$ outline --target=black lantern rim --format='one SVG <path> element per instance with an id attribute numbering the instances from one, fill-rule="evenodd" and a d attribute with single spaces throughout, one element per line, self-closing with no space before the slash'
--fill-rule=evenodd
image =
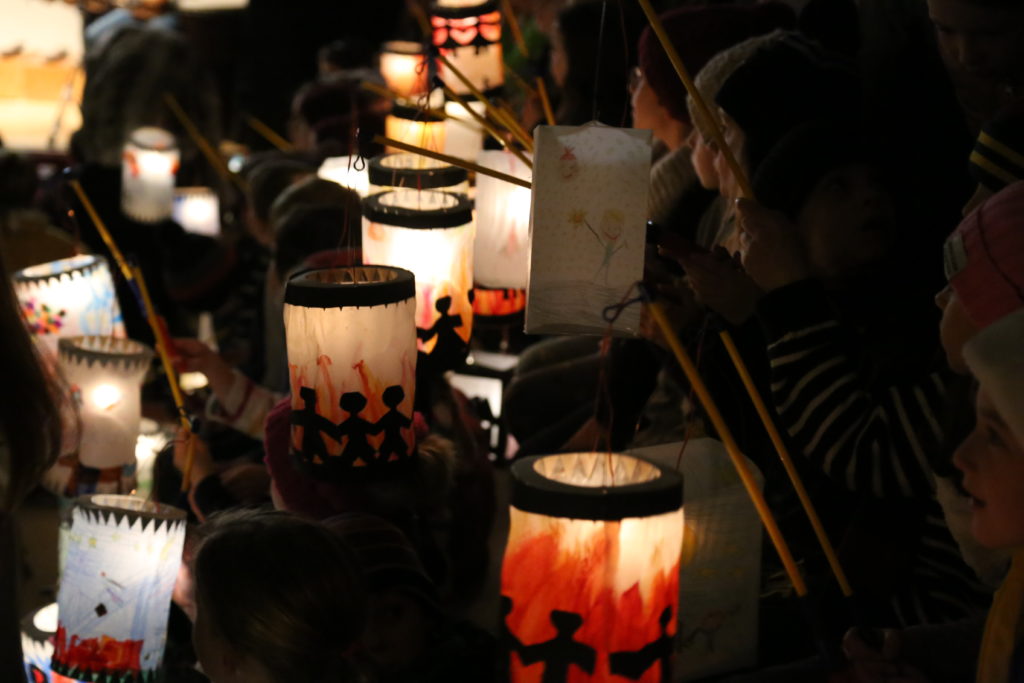
<path id="1" fill-rule="evenodd" d="M 308 308 L 333 308 L 378 306 L 399 303 L 415 296 L 415 282 L 413 272 L 392 266 L 367 265 L 308 270 L 297 274 L 288 281 L 285 293 L 285 303 Z"/>
<path id="2" fill-rule="evenodd" d="M 168 130 L 155 126 L 143 126 L 132 131 L 128 138 L 128 142 L 139 149 L 149 151 L 158 151 L 163 152 L 176 150 L 177 146 L 175 136 Z M 165 138 L 157 142 L 148 140 L 144 137 L 153 134 Z M 139 139 L 139 134 L 143 134 L 143 138 Z"/>
<path id="3" fill-rule="evenodd" d="M 410 189 L 436 189 L 452 187 L 468 180 L 468 174 L 466 170 L 455 166 L 444 164 L 433 167 L 425 168 L 393 167 L 387 165 L 387 161 L 399 157 L 415 157 L 416 155 L 399 153 L 397 154 L 386 154 L 375 157 L 370 161 L 368 175 L 370 184 L 376 186 L 392 186 Z"/>
<path id="4" fill-rule="evenodd" d="M 83 335 L 58 339 L 58 353 L 61 358 L 73 362 L 85 363 L 91 366 L 96 363 L 106 366 L 119 366 L 136 369 L 149 364 L 154 355 L 153 349 L 142 343 L 130 339 L 99 335 Z"/>
<path id="5" fill-rule="evenodd" d="M 362 208 L 363 216 L 370 221 L 398 227 L 424 229 L 450 228 L 464 226 L 472 221 L 472 203 L 464 194 L 434 190 L 417 192 L 418 196 L 428 198 L 432 195 L 445 195 L 454 199 L 451 206 L 431 209 L 418 209 L 396 206 L 386 203 L 390 197 L 396 195 L 395 191 L 380 192 L 363 199 Z M 408 189 L 398 190 L 408 192 Z"/>
<path id="6" fill-rule="evenodd" d="M 513 464 L 511 468 L 513 483 L 511 506 L 523 511 L 563 518 L 609 521 L 658 515 L 678 510 L 683 505 L 683 479 L 680 473 L 631 454 L 593 454 L 597 457 L 630 458 L 651 468 L 655 476 L 645 482 L 618 486 L 579 486 L 558 481 L 545 476 L 537 468 L 537 464 L 544 459 L 587 455 L 578 453 L 527 457 Z"/>
<path id="7" fill-rule="evenodd" d="M 380 52 L 407 56 L 422 56 L 425 60 L 427 56 L 423 42 L 396 39 L 387 41 L 381 44 Z"/>
<path id="8" fill-rule="evenodd" d="M 447 19 L 457 19 L 482 15 L 499 10 L 499 5 L 498 0 L 487 0 L 484 2 L 475 6 L 465 7 L 444 7 L 440 6 L 435 2 L 431 8 L 431 15 L 441 17 Z"/>
<path id="9" fill-rule="evenodd" d="M 62 278 L 70 278 L 76 274 L 86 275 L 107 264 L 106 259 L 101 256 L 89 254 L 82 254 L 42 264 L 27 267 L 15 272 L 13 276 L 15 283 L 20 285 L 41 283 L 60 280 Z M 55 264 L 63 264 L 63 269 L 55 272 L 52 267 Z"/>
<path id="10" fill-rule="evenodd" d="M 27 614 L 23 616 L 20 622 L 20 629 L 21 633 L 37 643 L 44 643 L 56 634 L 56 629 L 53 631 L 46 631 L 38 627 L 35 620 L 40 613 L 47 609 L 56 607 L 57 602 L 52 602 L 41 607 L 34 609 Z"/>
<path id="11" fill-rule="evenodd" d="M 423 123 L 441 123 L 445 120 L 444 116 L 418 108 L 401 104 L 395 103 L 392 107 L 390 114 L 398 118 Z"/>
<path id="12" fill-rule="evenodd" d="M 95 522 L 102 521 L 108 523 L 113 519 L 116 524 L 126 519 L 130 525 L 142 519 L 142 527 L 145 531 L 152 523 L 158 527 L 164 524 L 173 525 L 184 524 L 188 515 L 184 510 L 165 504 L 159 504 L 124 494 L 86 494 L 75 499 L 74 505 Z"/>

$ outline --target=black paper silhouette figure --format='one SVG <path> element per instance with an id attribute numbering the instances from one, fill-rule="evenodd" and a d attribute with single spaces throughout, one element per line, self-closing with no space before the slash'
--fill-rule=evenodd
<path id="1" fill-rule="evenodd" d="M 303 426 L 302 449 L 304 457 L 311 461 L 318 455 L 322 463 L 328 463 L 328 452 L 320 432 L 333 435 L 337 427 L 330 420 L 316 413 L 317 401 L 317 395 L 314 388 L 306 387 L 301 387 L 299 393 L 304 402 L 304 407 L 298 411 L 293 410 L 291 414 L 291 425 Z"/>
<path id="2" fill-rule="evenodd" d="M 593 674 L 596 661 L 596 652 L 594 648 L 574 640 L 573 636 L 583 624 L 585 620 L 579 615 L 571 612 L 552 610 L 549 619 L 559 633 L 554 638 L 542 643 L 520 646 L 520 658 L 525 666 L 541 661 L 546 665 L 541 683 L 566 683 L 570 665 L 574 664 L 588 674 Z"/>
<path id="3" fill-rule="evenodd" d="M 660 683 L 666 683 L 670 682 L 671 662 L 673 654 L 673 639 L 667 632 L 673 614 L 671 606 L 665 608 L 659 618 L 662 634 L 658 639 L 644 646 L 638 651 L 631 651 L 615 652 L 610 655 L 610 665 L 611 673 L 633 680 L 637 680 L 657 662 L 661 662 L 660 673 Z"/>
<path id="4" fill-rule="evenodd" d="M 450 295 L 437 299 L 435 307 L 440 316 L 429 329 L 417 329 L 417 336 L 426 343 L 436 336 L 437 342 L 429 357 L 440 361 L 440 367 L 453 367 L 458 364 L 467 345 L 455 330 L 463 326 L 462 315 L 449 315 L 452 302 Z"/>
<path id="5" fill-rule="evenodd" d="M 367 440 L 367 435 L 378 434 L 381 429 L 358 415 L 367 406 L 367 400 L 360 392 L 346 392 L 340 397 L 339 404 L 342 409 L 349 413 L 349 417 L 334 427 L 334 438 L 340 442 L 343 437 L 349 437 L 341 455 L 346 465 L 350 465 L 358 458 L 368 465 L 372 465 L 375 453 L 374 449 Z"/>
<path id="6" fill-rule="evenodd" d="M 398 384 L 386 388 L 382 395 L 382 402 L 391 409 L 381 417 L 374 425 L 375 433 L 384 432 L 384 437 L 379 448 L 376 463 L 381 464 L 387 463 L 392 453 L 402 460 L 408 455 L 407 445 L 402 435 L 401 429 L 409 428 L 412 424 L 412 419 L 399 412 L 398 407 L 405 397 L 404 388 Z"/>
<path id="7" fill-rule="evenodd" d="M 500 599 L 501 609 L 501 614 L 498 629 L 498 641 L 499 651 L 503 653 L 510 653 L 514 651 L 522 656 L 523 643 L 509 630 L 507 623 L 507 619 L 514 607 L 513 601 L 507 596 L 502 595 Z"/>

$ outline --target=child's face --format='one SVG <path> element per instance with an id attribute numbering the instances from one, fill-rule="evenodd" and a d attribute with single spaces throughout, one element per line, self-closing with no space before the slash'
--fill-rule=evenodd
<path id="1" fill-rule="evenodd" d="M 979 543 L 989 548 L 1008 548 L 1024 545 L 1024 447 L 997 412 L 983 387 L 978 393 L 976 406 L 977 420 L 973 431 L 958 449 L 954 457 L 954 463 L 964 474 L 963 486 L 972 498 L 971 532 Z"/>
<path id="2" fill-rule="evenodd" d="M 987 7 L 969 0 L 928 0 L 929 15 L 934 26 L 940 53 L 947 68 L 953 75 L 981 81 L 1019 83 L 1024 75 L 1020 73 L 1024 62 L 1024 13 L 1018 8 Z"/>
<path id="3" fill-rule="evenodd" d="M 703 188 L 710 190 L 718 190 L 719 180 L 714 164 L 715 152 L 704 139 L 703 135 L 693 126 L 686 142 L 691 150 L 691 161 L 695 170 L 700 183 Z"/>
<path id="4" fill-rule="evenodd" d="M 963 357 L 963 348 L 965 343 L 979 331 L 972 322 L 952 287 L 948 285 L 936 295 L 936 303 L 942 311 L 942 316 L 940 324 L 940 339 L 950 368 L 958 374 L 967 375 L 969 371 Z"/>

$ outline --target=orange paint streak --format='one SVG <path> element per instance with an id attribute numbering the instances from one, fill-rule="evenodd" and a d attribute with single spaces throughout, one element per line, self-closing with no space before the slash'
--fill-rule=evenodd
<path id="1" fill-rule="evenodd" d="M 524 289 L 486 289 L 476 288 L 474 292 L 473 310 L 475 315 L 486 316 L 503 316 L 510 315 L 524 311 L 526 304 L 526 294 Z"/>
<path id="2" fill-rule="evenodd" d="M 59 623 L 55 643 L 54 659 L 66 666 L 80 669 L 87 672 L 129 671 L 140 672 L 140 655 L 143 644 L 143 640 L 116 640 L 105 635 L 97 638 L 80 639 L 78 635 L 72 635 L 68 642 L 66 627 Z"/>

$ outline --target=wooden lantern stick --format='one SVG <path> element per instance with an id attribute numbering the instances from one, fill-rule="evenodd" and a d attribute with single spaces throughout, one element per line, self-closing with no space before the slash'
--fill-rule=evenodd
<path id="1" fill-rule="evenodd" d="M 430 21 L 424 9 L 417 0 L 406 0 L 407 7 L 414 17 L 419 25 L 421 30 L 425 36 L 429 37 L 432 32 Z"/>
<path id="2" fill-rule="evenodd" d="M 532 137 L 519 122 L 515 113 L 507 102 L 499 99 L 498 102 L 500 112 L 501 112 L 506 126 L 524 146 L 528 151 L 532 153 L 534 148 Z"/>
<path id="3" fill-rule="evenodd" d="M 243 192 L 247 189 L 244 181 L 239 177 L 231 172 L 224 161 L 208 140 L 204 137 L 195 124 L 182 108 L 172 93 L 164 93 L 164 99 L 169 108 L 186 131 L 193 142 L 197 146 L 218 175 L 226 182 L 233 183 Z"/>
<path id="4" fill-rule="evenodd" d="M 527 189 L 532 189 L 531 182 L 486 167 L 460 158 L 429 150 L 376 134 L 372 142 L 430 158 L 511 183 Z"/>
<path id="5" fill-rule="evenodd" d="M 699 90 L 697 89 L 679 55 L 668 36 L 659 18 L 648 0 L 638 0 L 652 28 L 689 95 L 693 100 L 700 117 L 705 120 L 715 142 L 721 151 L 734 175 L 744 197 L 753 199 L 754 195 L 748 177 L 730 148 L 727 144 L 718 118 L 708 106 Z"/>
<path id="6" fill-rule="evenodd" d="M 533 167 L 531 160 L 513 145 L 510 144 L 505 138 L 492 124 L 473 109 L 469 104 L 450 89 L 447 85 L 443 85 L 443 90 L 446 97 L 460 105 L 464 110 L 498 142 L 505 148 L 517 156 L 528 167 L 532 169 Z"/>
<path id="7" fill-rule="evenodd" d="M 840 588 L 845 597 L 852 597 L 853 591 L 811 500 L 774 421 L 771 416 L 728 330 L 722 330 L 720 337 L 734 365 L 781 460 L 815 533 Z"/>
<path id="8" fill-rule="evenodd" d="M 250 115 L 245 115 L 246 121 L 250 128 L 251 128 L 268 142 L 272 144 L 278 150 L 284 152 L 289 152 L 294 150 L 294 145 L 260 120 L 254 116 Z"/>
<path id="9" fill-rule="evenodd" d="M 514 40 L 524 58 L 529 58 L 529 51 L 522 32 L 517 18 L 509 0 L 502 0 L 502 12 L 508 24 Z"/>
<path id="10" fill-rule="evenodd" d="M 474 97 L 484 105 L 487 111 L 494 120 L 500 124 L 505 125 L 521 144 L 528 150 L 532 150 L 532 142 L 523 130 L 516 124 L 510 127 L 506 124 L 501 110 L 494 106 L 482 92 L 478 89 L 455 67 L 451 63 L 443 54 L 438 53 L 438 58 L 447 69 L 458 78 Z"/>
<path id="11" fill-rule="evenodd" d="M 113 256 L 123 276 L 129 282 L 133 280 L 133 274 L 127 261 L 110 234 L 91 201 L 78 180 L 73 178 L 69 184 L 82 204 L 104 242 Z"/>
<path id="12" fill-rule="evenodd" d="M 537 92 L 540 99 L 547 124 L 552 126 L 556 125 L 556 121 L 545 82 L 542 76 L 537 76 L 536 79 Z"/>
<path id="13" fill-rule="evenodd" d="M 805 597 L 808 592 L 806 584 L 772 513 L 756 480 L 707 388 L 684 347 L 670 325 L 660 305 L 654 301 L 646 301 L 647 308 L 658 326 L 698 397 L 727 451 L 740 478 L 766 529 L 798 596 Z"/>

